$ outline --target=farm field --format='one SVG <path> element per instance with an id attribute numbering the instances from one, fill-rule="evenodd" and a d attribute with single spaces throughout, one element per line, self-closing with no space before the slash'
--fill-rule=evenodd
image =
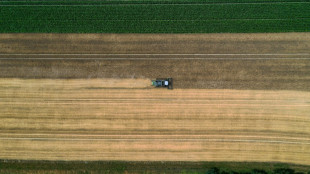
<path id="1" fill-rule="evenodd" d="M 0 159 L 39 160 L 83 160 L 87 161 L 100 160 L 150 161 L 215 161 L 282 162 L 310 165 L 310 99 L 309 84 L 310 70 L 309 51 L 310 37 L 308 33 L 283 33 L 281 34 L 200 34 L 194 35 L 86 34 L 0 34 L 0 49 Z M 159 76 L 174 78 L 175 90 L 155 89 L 150 86 L 150 80 Z"/>
<path id="2" fill-rule="evenodd" d="M 310 167 L 305 165 L 299 165 L 280 163 L 242 162 L 191 162 L 179 161 L 175 162 L 171 161 L 138 161 L 140 162 L 132 161 L 86 161 L 88 162 L 80 161 L 44 161 L 4 160 L 0 160 L 1 164 L 0 173 L 16 173 L 29 174 L 36 173 L 53 174 L 76 173 L 90 173 L 94 174 L 107 173 L 133 173 L 137 174 L 150 173 L 160 173 L 173 174 L 177 173 L 196 174 L 203 174 L 215 168 L 219 169 L 220 173 L 228 172 L 248 173 L 258 171 L 264 171 L 269 174 L 274 173 L 281 173 L 276 170 L 283 169 L 291 169 L 296 173 L 309 173 Z"/>
<path id="3" fill-rule="evenodd" d="M 150 1 L 138 0 L 136 1 L 32 1 L 12 1 L 14 2 L 6 1 L 0 2 L 0 27 L 0 33 L 255 33 L 278 32 L 305 32 L 309 31 L 310 16 L 310 2 L 306 0 L 275 0 L 266 2 L 262 0 L 210 0 L 206 1 L 198 0 L 193 1 L 185 0 L 174 1 L 169 0 L 155 1 Z"/>
<path id="4" fill-rule="evenodd" d="M 220 89 L 177 89 L 171 90 L 149 89 L 149 79 L 129 79 L 118 80 L 110 79 L 75 79 L 67 80 L 33 79 L 29 80 L 9 79 L 1 79 L 0 84 L 2 102 L 1 107 L 1 126 L 0 156 L 5 159 L 70 160 L 84 160 L 169 161 L 256 161 L 263 162 L 267 161 L 290 162 L 301 164 L 309 164 L 310 154 L 309 123 L 310 103 L 310 92 L 284 91 L 238 90 Z"/>
<path id="5" fill-rule="evenodd" d="M 0 34 L 0 67 L 0 78 L 49 78 L 53 79 L 82 78 L 138 78 L 152 79 L 160 77 L 173 77 L 175 80 L 174 84 L 175 88 L 192 89 L 252 89 L 259 90 L 263 89 L 276 90 L 296 90 L 309 91 L 310 81 L 310 62 L 309 57 L 310 37 L 308 33 L 284 33 L 280 34 L 227 34 L 169 35 L 141 34 L 134 35 L 130 34 L 123 35 L 107 34 L 87 34 L 83 35 L 73 34 Z"/>

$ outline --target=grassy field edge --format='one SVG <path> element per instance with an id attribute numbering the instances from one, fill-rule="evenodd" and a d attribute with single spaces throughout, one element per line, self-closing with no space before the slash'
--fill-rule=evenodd
<path id="1" fill-rule="evenodd" d="M 48 1 L 2 1 L 1 0 L 0 5 L 99 5 L 120 4 L 198 4 L 196 3 L 201 4 L 232 3 L 280 3 L 287 2 L 291 3 L 308 2 L 307 0 L 254 0 L 155 0 L 157 1 L 151 0 L 133 0 L 129 1 L 125 0 L 114 0 L 104 1 L 88 0 L 82 1 L 78 0 L 50 0 Z"/>
<path id="2" fill-rule="evenodd" d="M 131 161 L 133 162 L 125 161 L 51 161 L 19 160 L 0 160 L 0 173 L 72 173 L 195 173 L 199 174 L 202 173 L 238 173 L 282 173 L 293 174 L 297 173 L 299 174 L 303 173 L 308 174 L 310 173 L 310 166 L 283 163 L 269 162 L 185 162 L 181 161 L 177 162 L 153 162 Z"/>

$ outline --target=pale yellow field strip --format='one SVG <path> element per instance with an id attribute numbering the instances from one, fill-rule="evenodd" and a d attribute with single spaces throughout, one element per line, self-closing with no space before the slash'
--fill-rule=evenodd
<path id="1" fill-rule="evenodd" d="M 146 161 L 153 160 L 160 161 L 164 160 L 175 161 L 270 161 L 291 162 L 301 164 L 310 164 L 310 92 L 296 91 L 282 91 L 210 89 L 155 89 L 150 86 L 150 79 L 70 79 L 66 80 L 58 79 L 12 79 L 8 78 L 0 80 L 0 158 L 8 159 L 77 160 L 139 160 Z"/>

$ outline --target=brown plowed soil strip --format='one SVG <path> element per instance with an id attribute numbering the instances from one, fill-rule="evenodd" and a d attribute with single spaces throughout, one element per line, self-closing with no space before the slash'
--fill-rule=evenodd
<path id="1" fill-rule="evenodd" d="M 87 79 L 92 78 L 143 78 L 154 79 L 160 77 L 173 77 L 174 81 L 174 88 L 187 88 L 210 89 L 253 89 L 276 90 L 299 90 L 310 91 L 310 59 L 306 60 L 159 60 L 153 59 L 151 60 L 59 60 L 0 60 L 1 69 L 0 77 L 11 78 L 52 78 L 54 79 L 83 78 Z"/>
<path id="2" fill-rule="evenodd" d="M 310 53 L 310 33 L 272 33 L 274 34 L 263 33 L 259 34 L 0 34 L 0 53 L 58 53 L 62 54 L 67 53 L 79 53 L 81 54 L 88 53 L 92 54 L 97 53 L 126 54 L 149 53 L 158 54 L 162 53 L 171 54 L 195 54 L 199 53 L 216 54 L 259 54 L 270 53 L 274 54 L 285 53 L 289 54 L 300 53 Z"/>
<path id="3" fill-rule="evenodd" d="M 197 34 L 191 35 L 165 34 L 161 35 L 145 34 L 20 34 L 0 34 L 0 78 L 60 78 L 64 79 L 71 78 L 143 78 L 174 77 L 174 88 L 222 89 L 257 89 L 280 90 L 298 90 L 309 91 L 310 81 L 310 33 L 283 33 L 279 34 Z"/>

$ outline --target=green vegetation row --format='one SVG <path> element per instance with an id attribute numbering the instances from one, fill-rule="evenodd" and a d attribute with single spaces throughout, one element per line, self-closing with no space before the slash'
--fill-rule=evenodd
<path id="1" fill-rule="evenodd" d="M 83 1 L 69 0 L 57 0 L 41 1 L 37 0 L 39 1 L 0 1 L 0 5 L 80 5 L 91 4 L 98 5 L 103 4 L 101 5 L 110 4 L 198 4 L 196 3 L 202 4 L 223 3 L 273 3 L 290 2 L 290 3 L 297 2 L 295 3 L 304 2 L 309 2 L 309 0 L 130 0 L 132 1 L 124 0 L 113 0 L 105 1 L 87 0 Z"/>
<path id="2" fill-rule="evenodd" d="M 90 162 L 78 161 L 34 161 L 0 160 L 0 173 L 35 173 L 39 174 L 48 173 L 89 173 L 155 173 L 178 174 L 178 173 L 189 174 L 310 174 L 310 166 L 306 166 L 280 163 L 266 163 L 244 162 L 136 162 L 114 161 L 94 161 Z"/>
<path id="3" fill-rule="evenodd" d="M 159 4 L 151 4 L 145 3 L 150 1 L 137 0 L 137 1 L 114 1 L 95 1 L 76 2 L 68 1 L 33 1 L 15 2 L 4 1 L 0 3 L 0 32 L 3 33 L 220 33 L 224 32 L 231 33 L 276 32 L 306 32 L 310 31 L 310 1 L 271 0 L 269 1 L 282 3 L 265 3 L 261 0 L 251 0 L 258 3 L 248 3 L 250 0 L 215 0 L 205 1 L 201 4 L 184 4 L 190 0 L 184 0 L 176 1 L 174 0 L 162 2 L 174 2 L 177 4 L 161 4 L 160 1 L 152 1 Z M 12 3 L 28 3 L 33 5 L 12 5 Z M 230 2 L 225 4 L 211 3 L 211 2 Z M 87 5 L 87 3 L 97 3 L 97 5 Z M 117 3 L 131 2 L 125 5 Z M 104 3 L 112 3 L 112 5 L 104 5 Z M 200 0 L 196 0 L 192 2 L 203 2 Z M 31 4 L 33 3 L 38 3 L 46 5 Z M 235 4 L 231 2 L 243 2 Z M 51 4 L 58 4 L 56 7 Z M 60 3 L 70 3 L 66 5 Z M 129 4 L 134 2 L 137 4 Z"/>

